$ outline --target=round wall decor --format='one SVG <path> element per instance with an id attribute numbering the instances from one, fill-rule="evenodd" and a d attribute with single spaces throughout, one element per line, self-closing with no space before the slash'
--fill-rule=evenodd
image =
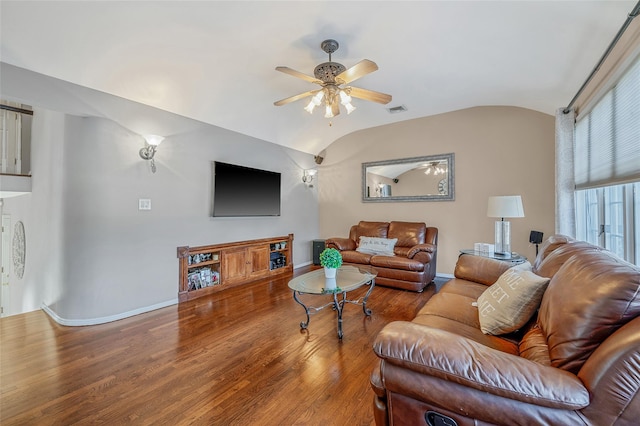
<path id="1" fill-rule="evenodd" d="M 15 225 L 14 229 L 13 244 L 13 259 L 14 271 L 17 277 L 20 279 L 23 277 L 24 271 L 26 252 L 26 246 L 24 224 L 19 220 Z"/>

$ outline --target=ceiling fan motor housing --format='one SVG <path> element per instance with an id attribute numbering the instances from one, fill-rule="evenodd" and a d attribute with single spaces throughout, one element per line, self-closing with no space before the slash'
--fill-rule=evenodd
<path id="1" fill-rule="evenodd" d="M 325 83 L 335 83 L 335 77 L 346 70 L 345 66 L 339 63 L 333 62 L 325 62 L 315 67 L 314 72 L 314 76 L 318 79 Z"/>
<path id="2" fill-rule="evenodd" d="M 339 46 L 338 41 L 331 39 L 326 39 L 321 44 L 321 48 L 325 53 L 329 54 L 329 62 L 322 63 L 315 67 L 314 72 L 314 76 L 326 84 L 331 83 L 335 83 L 335 77 L 346 70 L 346 67 L 342 64 L 331 61 L 331 54 L 338 50 Z"/>

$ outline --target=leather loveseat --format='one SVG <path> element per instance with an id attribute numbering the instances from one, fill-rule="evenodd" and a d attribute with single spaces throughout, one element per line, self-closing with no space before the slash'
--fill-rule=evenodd
<path id="1" fill-rule="evenodd" d="M 370 265 L 377 270 L 376 285 L 379 285 L 420 292 L 433 281 L 436 271 L 438 228 L 432 227 L 427 227 L 425 223 L 415 222 L 403 222 L 399 221 L 385 222 L 360 221 L 357 225 L 351 226 L 348 238 L 330 238 L 325 241 L 326 247 L 338 249 L 342 255 L 344 263 Z M 365 251 L 363 241 L 377 243 L 391 243 L 392 252 Z"/>
<path id="2" fill-rule="evenodd" d="M 637 425 L 640 421 L 640 269 L 593 245 L 555 235 L 544 243 L 530 271 L 538 276 L 550 278 L 536 314 L 520 329 L 504 335 L 489 335 L 481 332 L 478 300 L 505 272 L 509 265 L 503 262 L 472 255 L 461 255 L 457 263 L 454 278 L 445 284 L 423 307 L 412 322 L 393 322 L 384 327 L 375 339 L 374 350 L 380 359 L 370 377 L 374 393 L 374 412 L 377 425 L 590 425 Z"/>

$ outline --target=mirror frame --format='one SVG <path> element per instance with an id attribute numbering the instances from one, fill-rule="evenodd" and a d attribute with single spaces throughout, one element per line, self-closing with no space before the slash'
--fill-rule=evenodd
<path id="1" fill-rule="evenodd" d="M 418 157 L 362 163 L 362 202 L 408 202 L 415 201 L 451 201 L 455 200 L 455 157 L 454 153 Z M 441 161 L 446 160 L 448 165 L 447 186 L 448 192 L 443 195 L 436 194 L 424 195 L 399 196 L 381 197 L 373 197 L 367 196 L 367 168 L 377 166 L 416 163 L 421 163 L 437 161 Z"/>

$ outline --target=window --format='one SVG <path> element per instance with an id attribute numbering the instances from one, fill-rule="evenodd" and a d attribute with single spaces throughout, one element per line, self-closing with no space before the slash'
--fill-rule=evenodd
<path id="1" fill-rule="evenodd" d="M 576 238 L 602 246 L 630 262 L 640 265 L 640 60 L 638 57 L 615 86 L 601 98 L 591 111 L 579 118 L 575 126 L 575 151 L 574 155 L 576 191 Z"/>
<path id="2" fill-rule="evenodd" d="M 632 263 L 640 266 L 640 182 L 635 183 L 576 191 L 576 218 L 577 238 L 603 247 Z"/>

